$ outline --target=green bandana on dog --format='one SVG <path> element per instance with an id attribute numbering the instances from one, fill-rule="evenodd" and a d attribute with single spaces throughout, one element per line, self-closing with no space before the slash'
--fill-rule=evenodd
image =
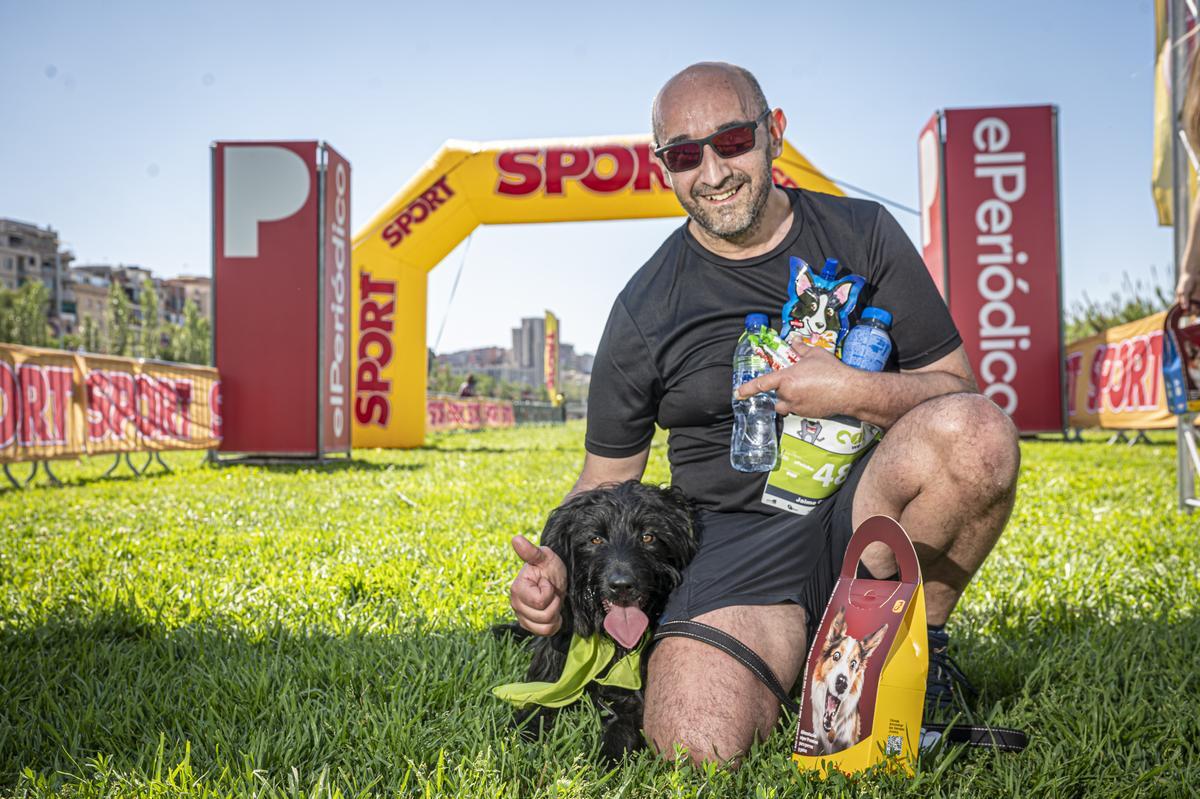
<path id="1" fill-rule="evenodd" d="M 587 685 L 593 681 L 605 685 L 636 690 L 641 688 L 640 663 L 641 653 L 648 637 L 642 639 L 635 649 L 612 665 L 604 676 L 598 676 L 608 666 L 616 651 L 615 643 L 607 636 L 596 634 L 586 638 L 573 635 L 561 676 L 556 682 L 533 682 L 504 684 L 493 688 L 494 695 L 521 708 L 531 704 L 557 708 L 573 703 L 582 696 Z"/>

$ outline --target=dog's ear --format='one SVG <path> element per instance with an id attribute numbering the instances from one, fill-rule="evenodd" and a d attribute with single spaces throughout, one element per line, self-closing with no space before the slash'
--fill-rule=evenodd
<path id="1" fill-rule="evenodd" d="M 548 517 L 540 538 L 540 545 L 549 547 L 565 564 L 569 580 L 572 573 L 573 549 L 571 545 L 571 511 L 568 502 L 552 511 Z"/>
<path id="2" fill-rule="evenodd" d="M 827 648 L 832 646 L 838 641 L 845 636 L 846 629 L 845 618 L 845 607 L 843 606 L 836 613 L 827 635 L 825 644 Z"/>
<path id="3" fill-rule="evenodd" d="M 672 564 L 681 570 L 694 557 L 697 547 L 697 536 L 695 526 L 697 505 L 678 487 L 659 488 L 660 496 L 665 504 L 676 541 L 672 551 L 676 562 Z"/>
<path id="4" fill-rule="evenodd" d="M 813 282 L 807 265 L 798 270 L 795 281 L 795 291 L 798 296 L 813 287 Z"/>
<path id="5" fill-rule="evenodd" d="M 832 292 L 833 296 L 837 299 L 839 305 L 845 305 L 848 299 L 852 288 L 852 284 L 848 282 L 838 285 Z"/>
<path id="6" fill-rule="evenodd" d="M 666 559 L 674 569 L 681 570 L 696 556 L 696 504 L 679 488 L 672 486 L 650 486 L 636 480 L 631 480 L 628 485 L 631 490 L 645 498 L 654 510 L 655 524 L 660 533 L 670 537 L 670 544 L 667 548 Z"/>
<path id="7" fill-rule="evenodd" d="M 890 626 L 886 623 L 860 643 L 861 657 L 862 663 L 866 661 L 883 640 Z"/>

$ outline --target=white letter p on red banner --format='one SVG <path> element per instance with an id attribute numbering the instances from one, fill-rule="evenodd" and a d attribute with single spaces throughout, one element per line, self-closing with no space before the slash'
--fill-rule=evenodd
<path id="1" fill-rule="evenodd" d="M 256 145 L 252 146 L 230 146 L 225 150 L 224 173 L 224 257 L 257 257 L 259 253 L 258 240 L 258 223 L 286 219 L 301 209 L 309 196 L 310 186 L 309 171 L 304 159 L 292 151 L 281 147 Z"/>

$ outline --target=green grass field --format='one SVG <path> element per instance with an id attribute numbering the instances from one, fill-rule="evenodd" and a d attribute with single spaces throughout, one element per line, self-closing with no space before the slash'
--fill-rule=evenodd
<path id="1" fill-rule="evenodd" d="M 611 773 L 593 766 L 599 722 L 587 707 L 566 713 L 551 736 L 537 745 L 525 743 L 508 727 L 509 709 L 490 697 L 490 686 L 520 677 L 529 657 L 519 646 L 494 641 L 487 628 L 507 615 L 507 586 L 518 564 L 507 543 L 514 533 L 534 534 L 572 483 L 582 459 L 582 426 L 436 436 L 419 451 L 358 451 L 353 465 L 327 468 L 206 467 L 197 453 L 168 455 L 174 474 L 137 479 L 100 479 L 105 460 L 56 467 L 67 487 L 0 491 L 0 795 L 166 795 L 661 796 L 1020 796 L 1195 796 L 1200 780 L 1200 520 L 1174 511 L 1174 439 L 1160 434 L 1151 447 L 1026 441 L 1019 498 L 1009 529 L 952 618 L 956 658 L 984 693 L 978 707 L 991 722 L 1030 730 L 1033 744 L 1021 755 L 955 750 L 922 760 L 913 780 L 877 774 L 822 783 L 798 774 L 789 760 L 791 718 L 735 772 L 662 764 L 645 752 Z M 667 481 L 665 447 L 659 437 L 646 479 Z"/>

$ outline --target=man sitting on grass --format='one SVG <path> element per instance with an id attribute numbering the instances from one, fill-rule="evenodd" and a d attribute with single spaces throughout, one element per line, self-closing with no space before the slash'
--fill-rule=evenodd
<path id="1" fill-rule="evenodd" d="M 702 62 L 671 77 L 654 100 L 652 116 L 657 159 L 689 218 L 630 280 L 614 303 L 592 370 L 583 470 L 571 493 L 643 476 L 656 423 L 670 430 L 668 453 L 674 483 L 698 503 L 700 547 L 662 619 L 695 619 L 733 635 L 765 660 L 786 687 L 795 683 L 834 583 L 852 530 L 873 514 L 898 518 L 913 539 L 925 580 L 931 659 L 926 715 L 952 709 L 956 695 L 968 689 L 948 655 L 945 623 L 962 593 L 1001 534 L 1013 505 L 1019 461 L 1015 427 L 977 388 L 960 337 L 918 254 L 896 221 L 878 203 L 774 186 L 770 165 L 781 153 L 787 117 L 769 106 L 750 72 L 728 64 Z M 776 323 L 787 300 L 791 255 L 820 266 L 830 256 L 867 281 L 858 306 L 879 305 L 892 313 L 894 354 L 886 372 L 865 372 L 848 367 L 824 349 L 801 347 L 799 363 L 742 387 L 743 395 L 770 389 L 778 393 L 777 413 L 819 418 L 846 414 L 886 429 L 882 441 L 855 463 L 840 491 L 803 517 L 761 503 L 766 475 L 737 472 L 729 465 L 731 356 L 747 313 L 767 311 Z M 674 637 L 657 644 L 649 664 L 644 723 L 646 736 L 663 756 L 670 758 L 680 743 L 695 761 L 737 759 L 775 727 L 781 707 L 770 691 L 742 664 L 707 643 Z M 511 602 L 521 626 L 541 636 L 557 630 L 567 572 L 553 552 L 517 536 L 512 544 L 525 563 L 511 587 Z M 897 572 L 890 552 L 869 550 L 863 560 L 871 575 L 886 579 Z"/>

